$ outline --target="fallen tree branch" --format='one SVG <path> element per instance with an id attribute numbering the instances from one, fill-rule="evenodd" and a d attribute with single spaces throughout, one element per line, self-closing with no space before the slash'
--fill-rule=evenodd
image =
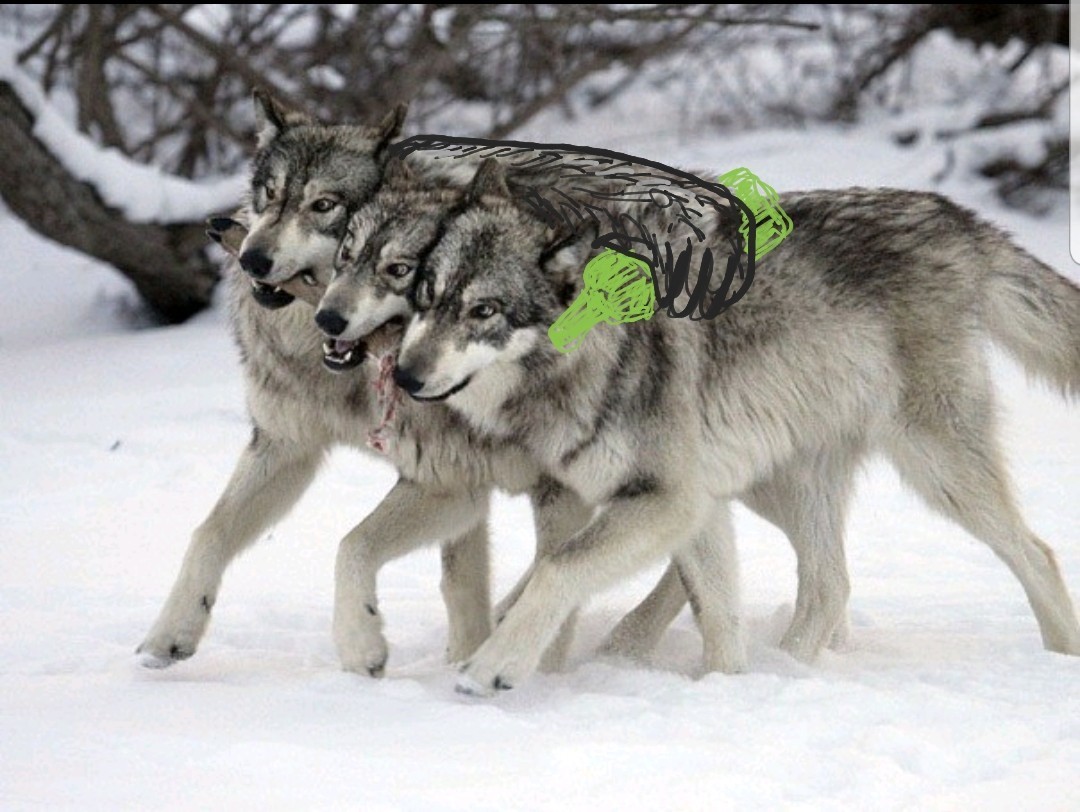
<path id="1" fill-rule="evenodd" d="M 160 224 L 130 222 L 116 209 L 106 204 L 93 186 L 74 177 L 64 165 L 33 135 L 34 117 L 8 82 L 0 80 L 0 151 L 15 158 L 0 162 L 0 196 L 14 213 L 44 236 L 110 264 L 132 281 L 142 298 L 166 323 L 179 323 L 207 307 L 220 273 L 209 257 L 202 223 Z"/>

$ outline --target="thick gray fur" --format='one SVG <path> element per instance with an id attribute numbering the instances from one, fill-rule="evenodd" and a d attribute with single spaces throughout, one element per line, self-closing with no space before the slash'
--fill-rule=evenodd
<path id="1" fill-rule="evenodd" d="M 223 574 L 230 562 L 291 509 L 312 481 L 329 448 L 342 444 L 372 453 L 366 441 L 384 416 L 373 391 L 377 368 L 370 360 L 344 375 L 331 374 L 321 366 L 324 338 L 313 322 L 314 308 L 331 274 L 333 258 L 351 214 L 374 193 L 384 177 L 386 144 L 399 132 L 403 111 L 396 111 L 377 127 L 325 126 L 279 108 L 271 99 L 255 96 L 259 147 L 254 160 L 251 197 L 237 217 L 248 233 L 237 249 L 232 232 L 222 244 L 240 254 L 256 248 L 271 258 L 272 268 L 260 280 L 270 287 L 282 286 L 303 299 L 276 311 L 263 309 L 251 296 L 251 280 L 231 261 L 226 271 L 231 320 L 242 359 L 253 434 L 216 506 L 194 533 L 178 577 L 158 617 L 138 651 L 147 667 L 164 667 L 193 655 L 207 628 Z M 491 631 L 487 515 L 490 490 L 494 482 L 511 491 L 534 491 L 539 546 L 563 539 L 589 518 L 575 496 L 542 477 L 528 457 L 478 436 L 451 410 L 404 403 L 399 411 L 394 440 L 380 457 L 394 464 L 401 478 L 380 505 L 342 540 L 337 557 L 334 638 L 345 669 L 381 676 L 388 656 L 374 583 L 381 565 L 424 543 L 443 542 L 443 591 L 449 615 L 448 660 L 465 660 Z M 557 669 L 569 644 L 569 632 L 550 651 L 548 665 Z M 335 203 L 326 211 L 315 211 L 319 199 Z M 396 344 L 392 331 L 382 339 L 387 348 Z M 448 182 L 438 173 L 428 173 L 432 182 Z"/>
<path id="2" fill-rule="evenodd" d="M 986 336 L 1001 344 L 1032 372 L 1071 396 L 1080 392 L 1080 290 L 976 216 L 937 195 L 897 190 L 850 189 L 784 195 L 781 202 L 795 223 L 794 233 L 759 266 L 756 281 L 743 300 L 714 321 L 657 318 L 628 325 L 596 327 L 573 354 L 560 355 L 545 334 L 564 306 L 564 292 L 588 259 L 592 234 L 585 225 L 574 250 L 548 255 L 567 239 L 513 204 L 497 172 L 480 171 L 472 191 L 473 205 L 448 217 L 416 288 L 422 312 L 408 326 L 398 364 L 418 398 L 444 399 L 480 433 L 527 448 L 544 472 L 601 510 L 595 521 L 538 560 L 517 602 L 463 671 L 458 687 L 483 694 L 525 680 L 565 616 L 590 595 L 664 555 L 687 547 L 735 497 L 762 507 L 786 505 L 784 526 L 798 549 L 800 590 L 795 614 L 810 613 L 795 651 L 812 657 L 840 623 L 848 591 L 842 531 L 853 471 L 869 452 L 882 452 L 922 499 L 988 545 L 1010 568 L 1027 594 L 1047 650 L 1080 655 L 1080 626 L 1052 551 L 1028 528 L 1017 510 L 996 438 L 995 404 L 984 346 Z M 700 616 L 720 616 L 726 608 L 713 592 L 694 590 Z"/>

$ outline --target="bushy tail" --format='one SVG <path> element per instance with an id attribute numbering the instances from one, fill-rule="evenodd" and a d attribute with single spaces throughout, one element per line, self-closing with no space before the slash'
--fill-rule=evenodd
<path id="1" fill-rule="evenodd" d="M 985 324 L 991 336 L 1016 358 L 1029 373 L 1052 384 L 1066 396 L 1080 397 L 1080 287 L 1022 250 L 1009 243 L 1009 253 L 994 253 L 1004 261 L 991 268 L 988 283 Z"/>

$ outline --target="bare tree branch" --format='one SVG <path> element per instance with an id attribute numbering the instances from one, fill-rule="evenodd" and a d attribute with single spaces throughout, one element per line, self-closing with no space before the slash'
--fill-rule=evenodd
<path id="1" fill-rule="evenodd" d="M 156 14 L 185 36 L 188 40 L 213 57 L 221 64 L 226 66 L 250 83 L 252 87 L 264 86 L 281 101 L 296 109 L 303 109 L 304 105 L 291 93 L 263 73 L 257 70 L 235 52 L 230 50 L 188 24 L 181 16 L 165 5 L 155 4 L 148 7 Z"/>
<path id="2" fill-rule="evenodd" d="M 57 35 L 70 21 L 78 7 L 78 4 L 62 4 L 61 8 L 46 28 L 25 48 L 17 54 L 17 63 L 21 65 L 35 55 L 49 40 Z"/>

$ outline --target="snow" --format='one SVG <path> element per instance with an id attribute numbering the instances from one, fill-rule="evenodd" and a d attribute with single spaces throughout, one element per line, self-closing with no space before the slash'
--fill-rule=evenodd
<path id="1" fill-rule="evenodd" d="M 123 212 L 131 221 L 166 223 L 200 221 L 213 213 L 232 210 L 245 189 L 246 175 L 242 174 L 194 181 L 170 175 L 155 167 L 135 162 L 114 148 L 103 148 L 74 127 L 44 95 L 36 83 L 17 66 L 15 58 L 20 45 L 0 35 L 0 80 L 8 82 L 35 119 L 33 133 L 74 176 L 93 185 L 105 202 Z"/>
<path id="2" fill-rule="evenodd" d="M 1080 660 L 1045 652 L 1021 589 L 1002 564 L 955 526 L 931 514 L 879 463 L 862 476 L 848 536 L 853 640 L 807 667 L 776 648 L 795 598 L 794 557 L 780 532 L 740 509 L 737 524 L 751 650 L 748 674 L 698 678 L 699 636 L 685 611 L 665 637 L 650 666 L 599 658 L 593 652 L 605 633 L 655 583 L 656 568 L 597 598 L 586 608 L 568 673 L 540 676 L 493 701 L 472 701 L 453 693 L 454 672 L 442 662 L 445 628 L 434 549 L 387 566 L 379 585 L 392 653 L 386 678 L 378 681 L 339 672 L 330 634 L 335 543 L 392 486 L 392 470 L 349 451 L 336 453 L 295 511 L 227 572 L 210 631 L 195 657 L 160 673 L 137 668 L 133 651 L 154 619 L 179 566 L 190 532 L 210 509 L 248 436 L 238 362 L 221 304 L 182 327 L 132 330 L 131 288 L 109 269 L 41 240 L 6 213 L 0 213 L 6 269 L 0 313 L 0 809 L 71 809 L 654 810 L 795 809 L 1080 809 Z M 879 183 L 944 191 L 1012 231 L 1027 248 L 1076 280 L 1063 207 L 1041 221 L 997 207 L 989 186 L 954 173 L 935 187 L 941 150 L 894 147 L 887 124 L 695 139 L 655 119 L 629 132 L 612 123 L 538 124 L 528 136 L 610 147 L 718 172 L 745 164 L 778 189 Z M 1080 409 L 1027 382 L 1018 367 L 995 355 L 1006 449 L 1026 518 L 1055 548 L 1072 593 L 1080 594 Z M 530 516 L 522 500 L 499 498 L 493 519 L 496 593 L 508 589 L 531 558 Z"/>

